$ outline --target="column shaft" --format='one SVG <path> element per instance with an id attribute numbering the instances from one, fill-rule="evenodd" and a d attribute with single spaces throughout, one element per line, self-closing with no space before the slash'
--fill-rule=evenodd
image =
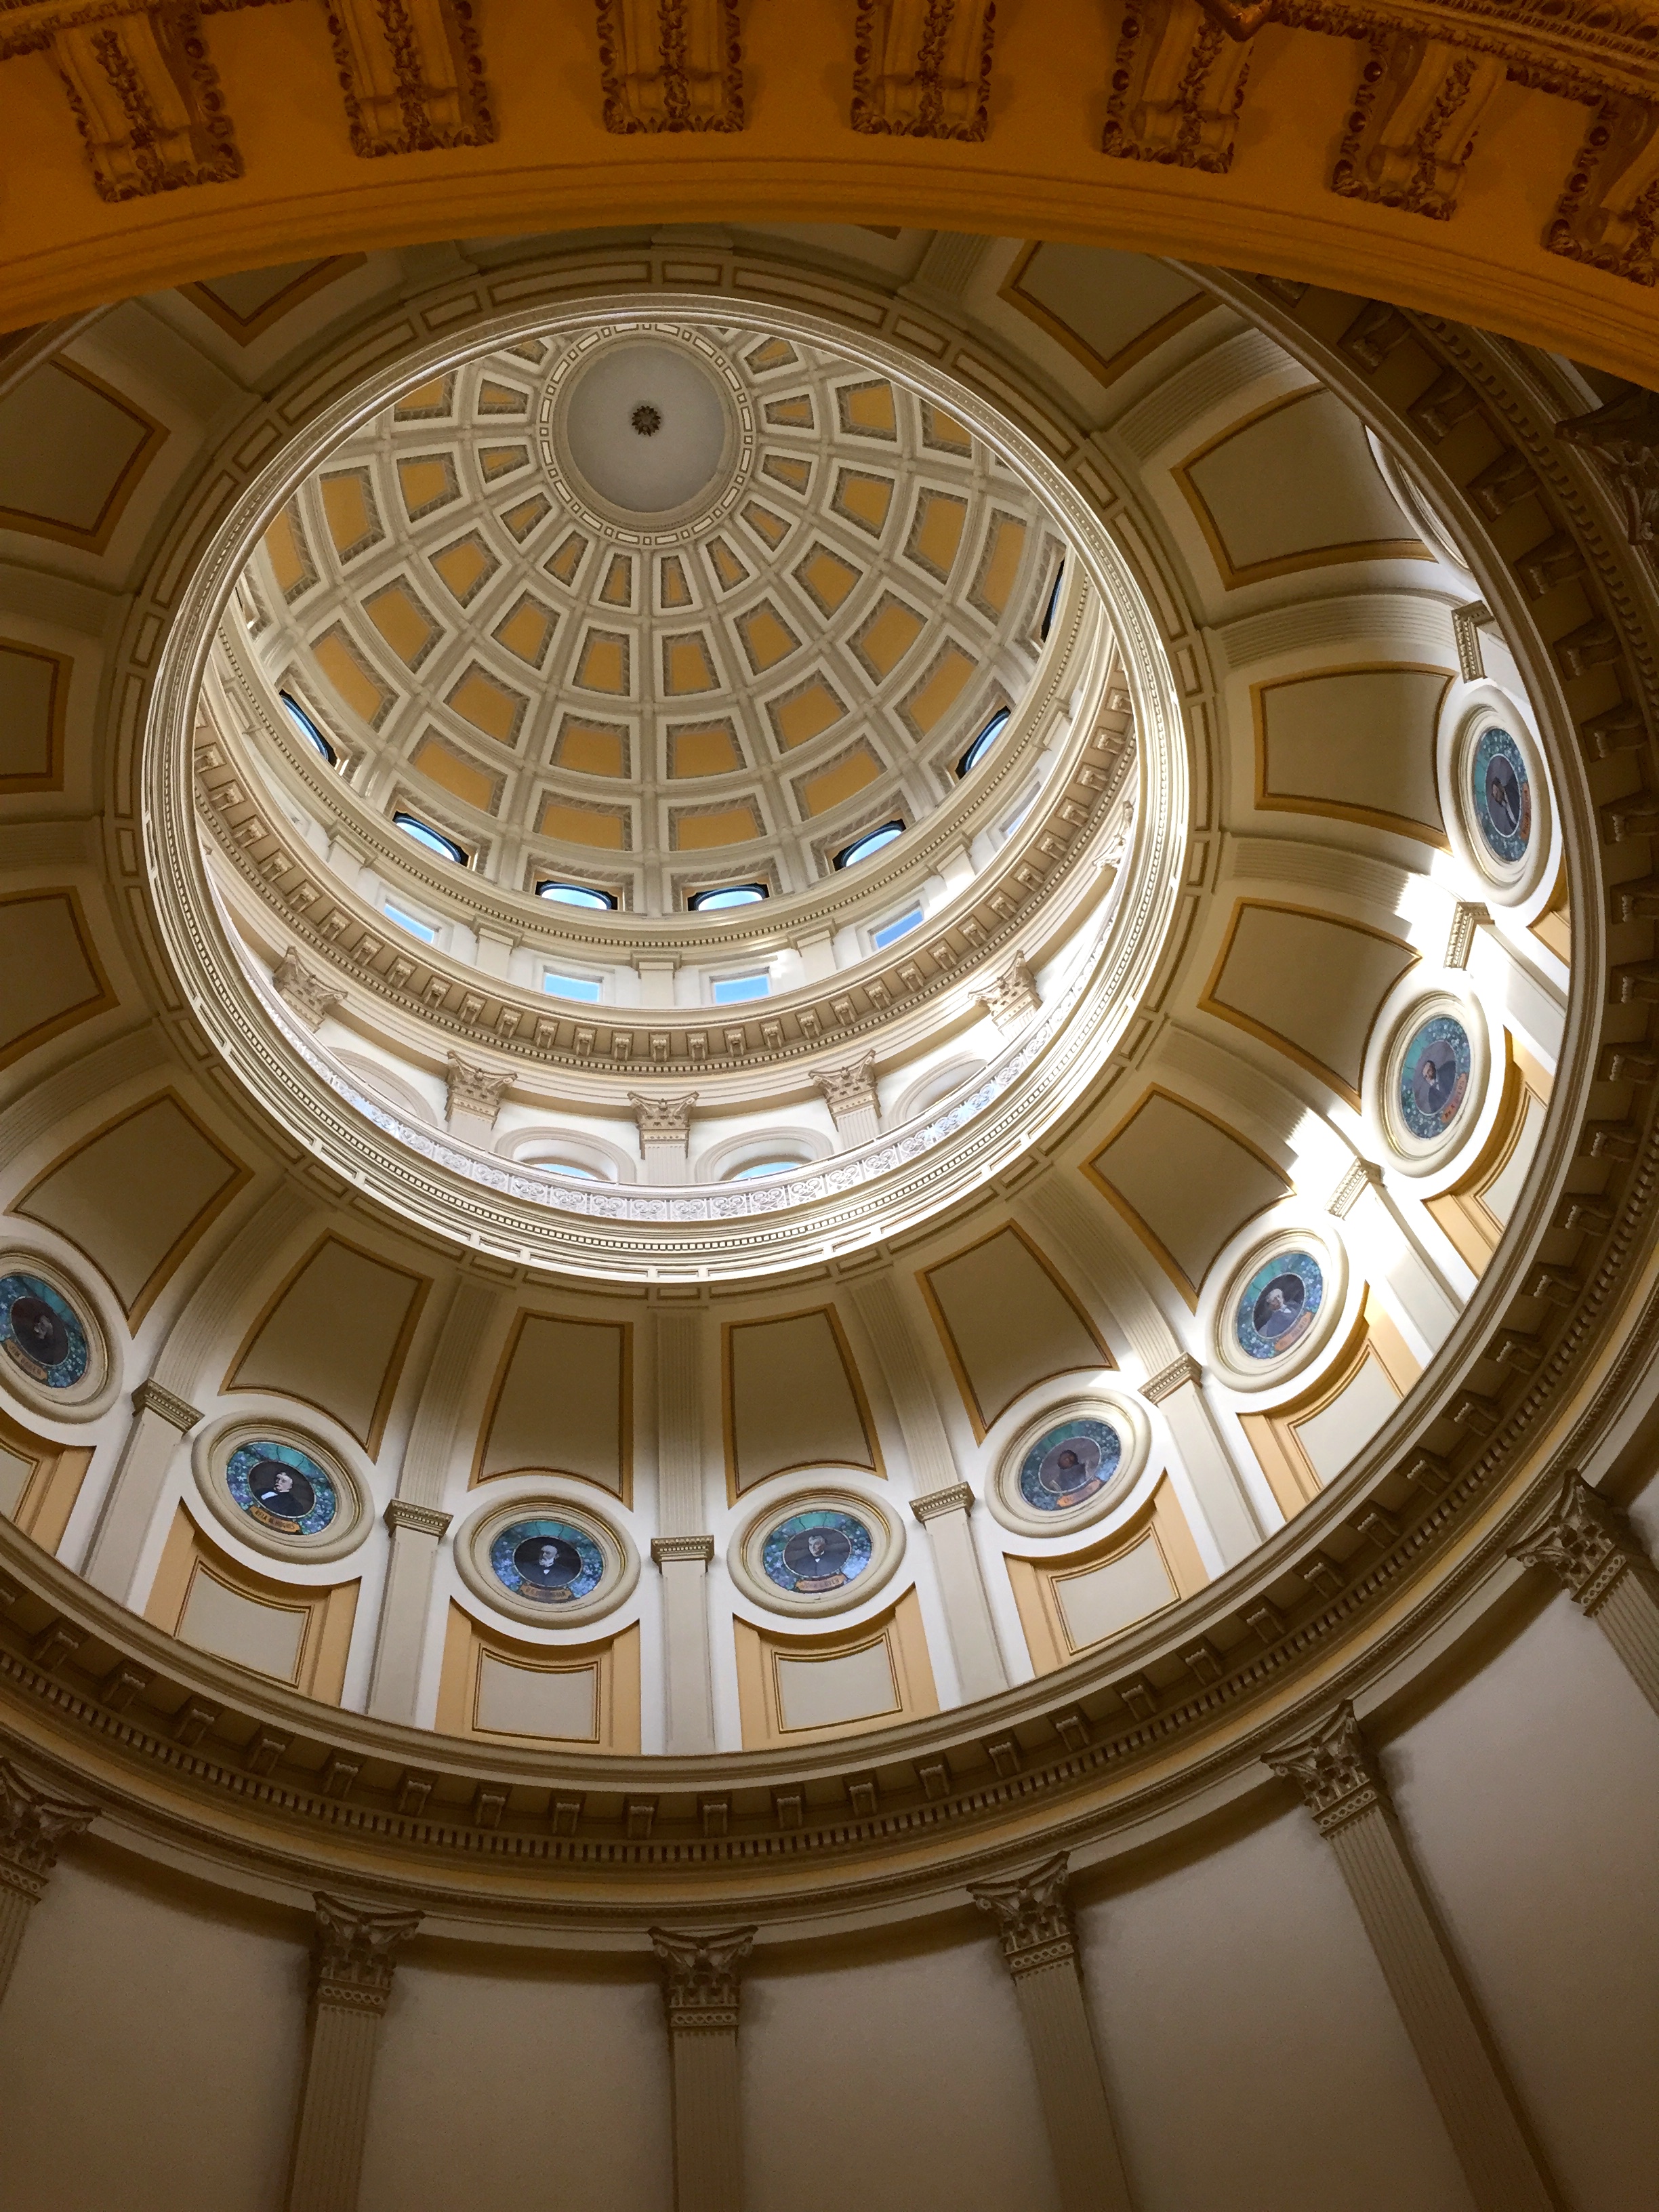
<path id="1" fill-rule="evenodd" d="M 0 2002 L 3 2001 L 17 1960 L 33 1905 L 38 1899 L 18 1885 L 9 1869 L 0 1863 Z"/>
<path id="2" fill-rule="evenodd" d="M 1228 1566 L 1255 1551 L 1264 1535 L 1242 1476 L 1224 1443 L 1200 1387 L 1199 1364 L 1185 1354 L 1146 1382 L 1144 1395 L 1162 1407 L 1206 1522 Z"/>
<path id="3" fill-rule="evenodd" d="M 969 1521 L 972 1494 L 966 1484 L 913 1501 L 912 1510 L 927 1528 L 932 1546 L 963 1697 L 969 1703 L 994 1695 L 1008 1684 Z"/>
<path id="4" fill-rule="evenodd" d="M 1383 1192 L 1380 1181 L 1368 1178 L 1345 1215 L 1348 1228 L 1361 1252 L 1387 1281 L 1409 1322 L 1431 1354 L 1448 1336 L 1462 1308 Z"/>
<path id="5" fill-rule="evenodd" d="M 379 2014 L 319 2002 L 313 2008 L 293 2172 L 288 2202 L 289 2212 L 355 2212 L 367 2130 L 374 2064 L 380 2027 Z"/>
<path id="6" fill-rule="evenodd" d="M 133 1392 L 134 1416 L 97 1524 L 83 1572 L 89 1582 L 106 1595 L 125 1603 L 130 1597 L 139 1560 L 173 1459 L 182 1437 L 202 1418 L 197 1409 L 151 1382 Z"/>
<path id="7" fill-rule="evenodd" d="M 1659 1595 L 1647 1577 L 1626 1571 L 1592 1614 L 1651 1706 L 1659 1712 Z"/>
<path id="8" fill-rule="evenodd" d="M 1558 2212 L 1558 2199 L 1529 2136 L 1510 2086 L 1422 1886 L 1388 1798 L 1386 1785 L 1366 1749 L 1351 1705 L 1343 1705 L 1305 1735 L 1267 1755 L 1267 1764 L 1297 1784 L 1321 1832 L 1329 1841 L 1480 2212 Z"/>
<path id="9" fill-rule="evenodd" d="M 1074 1959 L 1018 1975 L 1016 1990 L 1037 2079 L 1063 2212 L 1133 2212 L 1131 2203 Z"/>
<path id="10" fill-rule="evenodd" d="M 739 2212 L 742 2193 L 742 2153 L 737 2028 L 732 2027 L 675 2028 L 671 2038 L 672 2081 L 676 2212 Z"/>
<path id="11" fill-rule="evenodd" d="M 438 1547 L 452 1517 L 444 1512 L 394 1499 L 386 1510 L 391 1541 L 385 1587 L 382 1592 L 367 1710 L 373 1716 L 410 1725 L 414 1723 Z"/>
<path id="12" fill-rule="evenodd" d="M 711 1753 L 715 1747 L 707 1584 L 708 1566 L 713 1553 L 712 1538 L 654 1539 L 651 1551 L 662 1575 L 666 1752 L 671 1754 Z"/>

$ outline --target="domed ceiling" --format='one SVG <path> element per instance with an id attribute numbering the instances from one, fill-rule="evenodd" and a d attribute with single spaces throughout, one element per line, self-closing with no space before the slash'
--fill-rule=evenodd
<path id="1" fill-rule="evenodd" d="M 532 336 L 406 390 L 317 466 L 270 528 L 250 580 L 273 623 L 258 641 L 261 664 L 328 732 L 355 794 L 389 815 L 408 811 L 453 839 L 487 881 L 519 890 L 566 879 L 645 915 L 682 911 L 696 891 L 740 879 L 778 896 L 819 880 L 859 832 L 896 820 L 914 827 L 956 788 L 957 763 L 975 734 L 1029 685 L 1062 544 L 1025 483 L 946 408 L 839 354 L 748 325 L 665 323 Z"/>

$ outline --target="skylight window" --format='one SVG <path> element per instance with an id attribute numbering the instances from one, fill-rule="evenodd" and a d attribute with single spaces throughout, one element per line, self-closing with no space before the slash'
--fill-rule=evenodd
<path id="1" fill-rule="evenodd" d="M 289 694 L 282 691 L 278 696 L 290 720 L 306 739 L 330 766 L 337 766 L 337 757 L 335 750 L 309 715 Z"/>
<path id="2" fill-rule="evenodd" d="M 535 894 L 540 898 L 588 910 L 610 911 L 617 909 L 617 900 L 613 895 L 583 886 L 558 881 L 547 880 L 537 883 Z"/>
<path id="3" fill-rule="evenodd" d="M 1065 573 L 1065 563 L 1063 558 L 1055 574 L 1040 626 L 1039 635 L 1042 641 L 1047 641 L 1058 609 Z"/>
<path id="4" fill-rule="evenodd" d="M 834 864 L 837 869 L 843 869 L 858 864 L 886 847 L 903 835 L 907 825 L 902 821 L 894 820 L 858 838 L 836 855 Z"/>
<path id="5" fill-rule="evenodd" d="M 700 912 L 718 912 L 758 902 L 765 899 L 768 895 L 765 886 L 754 884 L 745 884 L 711 889 L 695 893 L 688 902 L 691 910 Z"/>
<path id="6" fill-rule="evenodd" d="M 551 994 L 586 1002 L 597 1002 L 601 997 L 602 985 L 598 980 L 577 977 L 545 971 L 543 979 L 544 990 Z"/>
<path id="7" fill-rule="evenodd" d="M 400 811 L 393 814 L 393 823 L 408 836 L 438 856 L 461 866 L 469 866 L 469 855 L 460 845 L 419 818 L 405 812 Z"/>
<path id="8" fill-rule="evenodd" d="M 389 920 L 424 943 L 435 945 L 439 941 L 439 929 L 388 902 L 383 909 Z"/>
<path id="9" fill-rule="evenodd" d="M 1012 718 L 1012 710 L 1005 707 L 994 714 L 972 742 L 957 763 L 957 773 L 959 778 L 968 775 L 991 749 Z"/>
<path id="10" fill-rule="evenodd" d="M 764 998 L 769 992 L 769 976 L 763 973 L 739 976 L 717 979 L 712 983 L 713 1001 L 719 1006 Z"/>
<path id="11" fill-rule="evenodd" d="M 878 950 L 884 949 L 920 925 L 923 919 L 921 909 L 917 906 L 873 930 L 871 934 L 872 945 Z"/>

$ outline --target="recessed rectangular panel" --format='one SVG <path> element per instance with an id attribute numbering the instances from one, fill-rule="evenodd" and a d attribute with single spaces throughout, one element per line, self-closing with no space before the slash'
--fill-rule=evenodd
<path id="1" fill-rule="evenodd" d="M 1236 904 L 1223 946 L 1200 1003 L 1200 1007 L 1276 1048 L 1327 1083 L 1358 1111 L 1364 1047 L 1384 997 L 1419 957 L 1409 944 L 1384 932 L 1321 912 L 1280 902 L 1241 899 Z"/>
<path id="2" fill-rule="evenodd" d="M 310 1609 L 307 1606 L 284 1607 L 264 1603 L 230 1587 L 198 1564 L 192 1575 L 177 1633 L 182 1641 L 264 1674 L 292 1683 L 297 1680 Z"/>
<path id="3" fill-rule="evenodd" d="M 0 793 L 60 789 L 63 782 L 64 720 L 72 664 L 66 656 L 15 641 L 0 639 Z"/>
<path id="4" fill-rule="evenodd" d="M 775 1656 L 781 1724 L 787 1730 L 811 1729 L 867 1719 L 899 1710 L 900 1699 L 884 1634 L 878 1641 L 854 1651 L 807 1659 Z"/>
<path id="5" fill-rule="evenodd" d="M 1155 1085 L 1146 1092 L 1087 1164 L 1085 1172 L 1155 1256 L 1191 1305 L 1217 1254 L 1253 1215 L 1285 1195 L 1290 1187 L 1285 1175 L 1254 1146 L 1212 1116 Z"/>
<path id="6" fill-rule="evenodd" d="M 482 1731 L 567 1741 L 597 1741 L 598 1670 L 593 1664 L 566 1668 L 536 1668 L 517 1665 L 487 1652 L 480 1653 L 476 1706 L 476 1727 Z"/>
<path id="7" fill-rule="evenodd" d="M 1379 1358 L 1368 1355 L 1340 1394 L 1321 1411 L 1293 1425 L 1297 1438 L 1322 1484 L 1334 1480 L 1388 1419 L 1400 1402 L 1401 1395 Z"/>
<path id="8" fill-rule="evenodd" d="M 880 1469 L 866 1406 L 845 1342 L 828 1308 L 774 1320 L 730 1325 L 726 1333 L 726 1419 L 729 1470 L 734 1492 L 787 1469 L 824 1464 Z"/>
<path id="9" fill-rule="evenodd" d="M 257 1324 L 232 1366 L 226 1389 L 278 1390 L 318 1407 L 337 1419 L 374 1454 L 410 1338 L 430 1281 L 328 1235 L 292 1274 Z"/>
<path id="10" fill-rule="evenodd" d="M 1000 295 L 1051 335 L 1105 385 L 1218 304 L 1171 265 L 1148 256 L 1046 240 L 1027 248 L 1005 281 Z"/>
<path id="11" fill-rule="evenodd" d="M 249 1178 L 250 1170 L 227 1152 L 178 1097 L 169 1091 L 126 1113 L 86 1139 L 46 1170 L 15 1203 L 15 1211 L 47 1224 L 87 1255 L 108 1279 L 131 1318 L 139 1316 L 203 1231 Z"/>
<path id="12" fill-rule="evenodd" d="M 9 1518 L 14 1517 L 38 1462 L 0 1443 L 0 1514 Z"/>
<path id="13" fill-rule="evenodd" d="M 1081 1650 L 1174 1601 L 1176 1594 L 1156 1544 L 1149 1535 L 1117 1558 L 1077 1574 L 1055 1577 L 1054 1591 L 1066 1634 L 1073 1650 Z"/>
<path id="14" fill-rule="evenodd" d="M 1066 1278 L 1066 1261 L 1041 1253 L 1012 1224 L 923 1273 L 921 1279 L 976 1434 L 982 1436 L 1012 1401 L 1037 1382 L 1062 1372 L 1115 1364 Z"/>
<path id="15" fill-rule="evenodd" d="M 511 1336 L 486 1419 L 474 1480 L 523 1469 L 561 1473 L 594 1481 L 625 1498 L 629 1475 L 629 1325 L 572 1320 L 526 1312 Z"/>
<path id="16" fill-rule="evenodd" d="M 1266 810 L 1316 814 L 1395 831 L 1443 846 L 1447 843 L 1435 772 L 1435 742 L 1440 705 L 1454 672 L 1419 665 L 1394 665 L 1317 671 L 1253 686 L 1256 753 L 1256 805 Z"/>
<path id="17" fill-rule="evenodd" d="M 76 891 L 67 889 L 12 893 L 0 897 L 0 1067 L 71 1027 L 117 1003 L 103 974 Z"/>

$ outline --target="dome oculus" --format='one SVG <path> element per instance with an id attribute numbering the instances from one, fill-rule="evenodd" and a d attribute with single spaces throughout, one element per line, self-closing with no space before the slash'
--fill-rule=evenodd
<path id="1" fill-rule="evenodd" d="M 677 513 L 710 491 L 727 455 L 729 419 L 720 385 L 692 352 L 677 346 L 642 340 L 601 345 L 570 388 L 559 428 L 571 463 L 598 501 L 631 516 L 656 518 Z"/>

